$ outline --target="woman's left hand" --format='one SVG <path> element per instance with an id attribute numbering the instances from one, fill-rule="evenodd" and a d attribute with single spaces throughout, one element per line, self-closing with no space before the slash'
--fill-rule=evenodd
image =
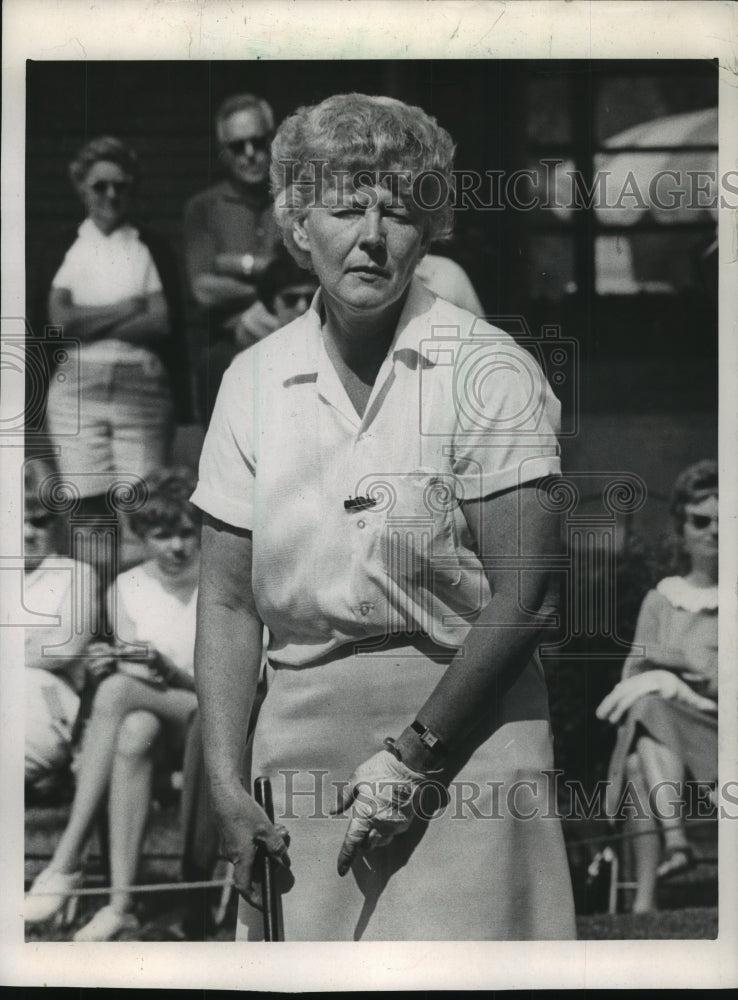
<path id="1" fill-rule="evenodd" d="M 332 813 L 336 815 L 351 808 L 349 826 L 339 853 L 337 866 L 339 875 L 343 877 L 350 868 L 358 852 L 386 845 L 397 835 L 406 831 L 414 818 L 413 808 L 418 788 L 427 780 L 428 776 L 408 768 L 389 751 L 383 749 L 356 768 L 347 786 L 339 791 L 339 803 Z"/>
<path id="2" fill-rule="evenodd" d="M 150 644 L 148 650 L 142 655 L 137 649 L 129 651 L 127 656 L 124 646 L 120 651 L 120 658 L 118 662 L 118 670 L 144 682 L 163 688 L 174 687 L 178 686 L 178 678 L 179 672 L 174 664 L 164 655 L 160 653 Z"/>
<path id="3" fill-rule="evenodd" d="M 171 661 L 152 646 L 151 645 L 146 661 L 153 674 L 159 677 L 162 683 L 167 686 L 176 686 L 176 679 L 177 673 L 176 668 Z"/>
<path id="4" fill-rule="evenodd" d="M 665 699 L 674 699 L 687 704 L 701 711 L 710 712 L 715 710 L 715 702 L 696 693 L 672 671 L 656 669 L 632 676 L 618 683 L 612 691 L 605 697 L 596 710 L 596 714 L 599 719 L 615 724 L 619 723 L 635 702 L 645 695 L 654 693 Z"/>

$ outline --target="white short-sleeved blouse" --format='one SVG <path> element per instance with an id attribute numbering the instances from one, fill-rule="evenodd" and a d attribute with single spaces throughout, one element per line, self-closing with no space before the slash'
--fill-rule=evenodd
<path id="1" fill-rule="evenodd" d="M 534 359 L 508 335 L 434 295 L 414 279 L 391 346 L 374 385 L 363 419 L 354 409 L 325 350 L 321 332 L 319 291 L 307 313 L 236 358 L 224 378 L 201 455 L 198 486 L 191 500 L 203 510 L 228 524 L 253 530 L 253 586 L 257 609 L 270 631 L 270 660 L 290 666 L 304 666 L 342 645 L 397 631 L 425 631 L 440 644 L 458 645 L 491 595 L 459 503 L 561 472 L 557 439 L 561 408 Z M 346 509 L 345 500 L 371 500 Z"/>
<path id="2" fill-rule="evenodd" d="M 78 227 L 78 237 L 69 249 L 52 282 L 52 288 L 69 290 L 74 305 L 91 307 L 112 305 L 128 297 L 145 296 L 162 291 L 161 280 L 148 247 L 142 242 L 135 227 L 125 223 L 106 236 L 89 218 Z M 146 360 L 150 354 L 145 348 L 109 338 L 82 345 L 84 359 L 97 361 Z"/>
<path id="3" fill-rule="evenodd" d="M 123 607 L 134 627 L 136 634 L 121 636 L 123 641 L 133 643 L 150 643 L 156 650 L 170 658 L 176 666 L 189 674 L 193 674 L 197 595 L 196 587 L 188 599 L 183 601 L 178 595 L 168 590 L 152 573 L 145 562 L 120 574 L 116 579 L 114 585 L 119 606 Z"/>

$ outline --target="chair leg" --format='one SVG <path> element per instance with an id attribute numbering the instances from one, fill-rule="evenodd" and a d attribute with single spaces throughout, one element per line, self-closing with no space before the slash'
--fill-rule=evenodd
<path id="1" fill-rule="evenodd" d="M 619 881 L 620 865 L 617 853 L 607 846 L 604 852 L 605 858 L 610 864 L 610 881 L 608 899 L 608 914 L 616 915 L 618 907 L 618 892 L 621 886 Z"/>

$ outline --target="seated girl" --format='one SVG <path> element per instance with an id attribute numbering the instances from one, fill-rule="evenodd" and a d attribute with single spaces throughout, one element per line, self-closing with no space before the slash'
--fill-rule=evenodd
<path id="1" fill-rule="evenodd" d="M 188 469 L 175 469 L 153 474 L 148 478 L 149 496 L 142 510 L 131 515 L 132 525 L 145 544 L 146 561 L 118 576 L 108 595 L 110 618 L 116 625 L 117 646 L 97 645 L 96 673 L 110 672 L 97 689 L 77 772 L 77 786 L 69 821 L 48 867 L 38 876 L 26 897 L 25 920 L 38 923 L 59 914 L 72 918 L 76 897 L 67 895 L 82 883 L 81 855 L 104 795 L 108 791 L 112 888 L 111 901 L 74 935 L 76 941 L 110 941 L 123 931 L 134 931 L 139 926 L 130 892 L 116 890 L 134 883 L 150 803 L 155 750 L 163 739 L 181 758 L 187 727 L 195 707 L 193 662 L 199 557 L 199 512 L 188 502 L 196 481 Z"/>
<path id="2" fill-rule="evenodd" d="M 633 839 L 637 886 L 632 912 L 646 912 L 655 908 L 657 879 L 672 877 L 693 867 L 695 860 L 678 807 L 679 791 L 685 791 L 685 777 L 708 783 L 717 779 L 718 491 L 718 464 L 705 460 L 692 465 L 680 474 L 674 488 L 671 509 L 687 569 L 684 575 L 667 577 L 646 595 L 640 611 L 631 654 L 627 657 L 621 680 L 598 707 L 596 716 L 620 727 L 610 767 L 610 809 L 614 812 L 627 782 L 646 813 L 638 821 L 640 835 Z"/>

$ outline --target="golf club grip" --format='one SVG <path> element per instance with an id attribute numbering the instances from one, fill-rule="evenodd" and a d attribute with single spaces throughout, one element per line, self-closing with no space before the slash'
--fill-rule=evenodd
<path id="1" fill-rule="evenodd" d="M 262 873 L 262 895 L 264 930 L 264 941 L 280 941 L 279 930 L 277 898 L 275 879 L 275 863 L 269 856 L 263 846 L 260 850 Z M 254 799 L 265 811 L 270 821 L 274 823 L 274 815 L 271 784 L 269 779 L 265 777 L 258 777 L 254 783 Z"/>

